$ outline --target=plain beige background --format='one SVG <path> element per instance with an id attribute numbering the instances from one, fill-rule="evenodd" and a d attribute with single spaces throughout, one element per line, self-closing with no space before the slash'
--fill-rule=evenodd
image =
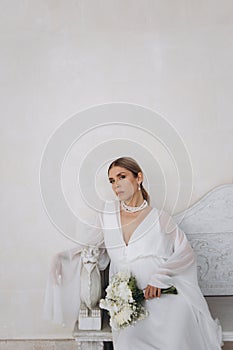
<path id="1" fill-rule="evenodd" d="M 95 105 L 112 102 L 126 102 L 139 105 L 155 111 L 166 118 L 182 138 L 191 156 L 193 171 L 193 203 L 219 184 L 233 183 L 233 164 L 232 159 L 233 137 L 232 105 L 233 95 L 233 21 L 233 4 L 231 0 L 218 1 L 214 0 L 192 1 L 179 0 L 165 1 L 160 0 L 112 1 L 57 1 L 53 0 L 13 1 L 1 0 L 0 4 L 1 98 L 1 237 L 0 338 L 62 338 L 70 336 L 70 330 L 52 324 L 41 317 L 45 285 L 52 255 L 56 252 L 73 246 L 72 242 L 63 237 L 51 223 L 44 210 L 40 195 L 39 181 L 40 159 L 49 137 L 66 119 L 80 111 Z"/>

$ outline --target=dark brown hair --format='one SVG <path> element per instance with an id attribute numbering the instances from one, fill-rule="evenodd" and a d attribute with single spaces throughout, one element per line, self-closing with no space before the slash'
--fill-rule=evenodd
<path id="1" fill-rule="evenodd" d="M 109 176 L 109 172 L 112 167 L 117 166 L 122 167 L 132 172 L 132 173 L 135 178 L 137 177 L 139 172 L 143 172 L 142 171 L 139 165 L 133 158 L 129 157 L 120 157 L 112 162 L 109 167 L 108 170 L 108 174 Z M 143 186 L 143 185 L 141 182 L 140 186 L 142 193 L 143 198 L 146 200 L 147 200 L 148 204 L 150 204 L 150 197 L 148 193 Z"/>

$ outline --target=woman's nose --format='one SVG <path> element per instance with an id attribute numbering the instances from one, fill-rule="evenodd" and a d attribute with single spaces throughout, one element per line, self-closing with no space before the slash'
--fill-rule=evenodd
<path id="1" fill-rule="evenodd" d="M 119 188 L 118 180 L 116 180 L 114 186 L 115 184 L 115 188 Z"/>

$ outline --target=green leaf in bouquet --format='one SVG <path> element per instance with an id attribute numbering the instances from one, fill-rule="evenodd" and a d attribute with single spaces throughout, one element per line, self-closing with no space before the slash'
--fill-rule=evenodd
<path id="1" fill-rule="evenodd" d="M 136 278 L 133 276 L 131 276 L 129 280 L 128 285 L 132 293 L 133 298 L 136 302 L 140 302 L 140 301 L 144 300 L 144 295 L 143 290 L 139 289 L 137 285 Z"/>

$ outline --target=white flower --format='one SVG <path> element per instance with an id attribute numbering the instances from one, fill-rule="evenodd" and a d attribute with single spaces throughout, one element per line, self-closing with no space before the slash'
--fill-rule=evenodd
<path id="1" fill-rule="evenodd" d="M 133 302 L 132 293 L 130 289 L 128 287 L 127 282 L 124 282 L 120 284 L 119 287 L 118 291 L 119 295 L 120 298 L 127 302 L 127 301 L 132 302 Z"/>
<path id="2" fill-rule="evenodd" d="M 122 325 L 125 323 L 129 322 L 131 320 L 132 310 L 129 305 L 125 305 L 125 307 L 115 315 L 115 319 L 117 323 L 117 324 Z"/>
<path id="3" fill-rule="evenodd" d="M 148 313 L 138 300 L 137 303 L 133 297 L 132 290 L 134 290 L 137 288 L 136 283 L 136 279 L 130 280 L 130 273 L 127 271 L 120 271 L 111 278 L 109 286 L 106 289 L 106 295 L 105 299 L 101 299 L 99 305 L 102 308 L 108 310 L 110 317 L 110 325 L 112 328 L 117 330 L 121 328 L 124 328 L 135 323 L 138 319 L 139 320 L 143 319 L 148 316 Z M 131 285 L 132 291 L 129 286 L 129 280 Z M 139 289 L 136 290 L 140 291 Z"/>

